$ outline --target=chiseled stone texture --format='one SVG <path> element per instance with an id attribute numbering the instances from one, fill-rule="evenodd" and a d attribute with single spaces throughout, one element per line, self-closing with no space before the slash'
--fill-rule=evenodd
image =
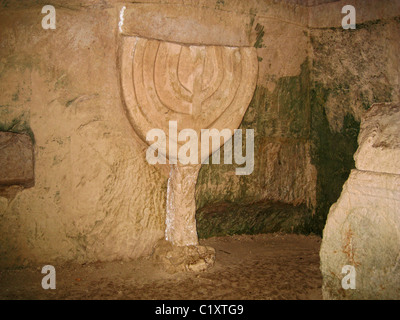
<path id="1" fill-rule="evenodd" d="M 6 267 L 40 263 L 54 263 L 72 260 L 79 262 L 101 260 L 128 259 L 150 254 L 155 243 L 164 236 L 165 217 L 166 180 L 157 169 L 146 162 L 144 148 L 133 133 L 123 109 L 118 81 L 116 39 L 118 13 L 113 7 L 94 6 L 86 8 L 63 6 L 56 6 L 57 13 L 56 30 L 44 30 L 41 26 L 41 5 L 25 2 L 25 6 L 15 9 L 11 2 L 0 9 L 0 112 L 11 109 L 13 114 L 29 114 L 29 124 L 35 138 L 35 186 L 17 193 L 13 199 L 0 198 L 0 267 Z"/>
<path id="2" fill-rule="evenodd" d="M 361 23 L 357 14 L 357 29 L 349 32 L 340 26 L 333 28 L 310 28 L 310 35 L 312 47 L 313 63 L 313 81 L 322 87 L 326 93 L 326 100 L 324 108 L 331 132 L 340 132 L 343 128 L 345 115 L 351 115 L 356 121 L 360 122 L 362 117 L 372 104 L 382 102 L 400 101 L 400 83 L 399 79 L 400 69 L 400 61 L 397 56 L 400 51 L 400 24 L 398 18 L 389 18 L 385 20 L 374 20 Z M 331 11 L 320 12 L 327 18 Z"/>
<path id="3" fill-rule="evenodd" d="M 9 132 L 0 132 L 0 186 L 21 185 L 29 187 L 34 183 L 34 169 L 33 146 L 31 138 L 27 135 Z"/>
<path id="4" fill-rule="evenodd" d="M 124 112 L 117 68 L 118 22 L 121 8 L 133 1 L 103 0 L 52 0 L 57 12 L 57 30 L 43 30 L 41 9 L 45 2 L 21 1 L 1 1 L 0 14 L 0 127 L 6 117 L 8 126 L 16 118 L 28 121 L 35 138 L 35 186 L 17 193 L 12 200 L 0 196 L 0 267 L 71 260 L 82 261 L 129 259 L 149 254 L 156 241 L 164 237 L 167 177 L 145 161 L 145 147 L 134 134 Z M 316 200 L 316 168 L 310 153 L 310 108 L 306 101 L 310 88 L 310 75 L 302 71 L 313 64 L 312 79 L 322 82 L 331 94 L 326 111 L 331 129 L 336 132 L 340 130 L 344 115 L 349 112 L 357 118 L 363 113 L 362 104 L 378 97 L 380 101 L 398 97 L 398 24 L 396 20 L 371 24 L 351 33 L 325 27 L 340 26 L 341 8 L 347 1 L 320 4 L 327 1 L 224 0 L 144 0 L 139 3 L 189 6 L 234 13 L 245 23 L 249 22 L 246 41 L 257 49 L 259 72 L 255 97 L 245 117 L 245 128 L 256 128 L 256 150 L 264 152 L 258 155 L 254 175 L 239 178 L 234 173 L 235 167 L 220 166 L 216 171 L 202 166 L 196 201 L 201 204 L 227 199 L 242 201 L 267 198 L 297 204 L 314 204 Z M 358 1 L 357 16 L 366 21 L 376 20 L 383 8 L 385 18 L 393 17 L 398 1 L 369 1 Z M 349 68 L 340 65 L 345 57 Z M 349 86 L 340 85 L 345 79 Z M 310 36 L 316 41 L 311 46 Z M 369 3 L 364 10 L 362 3 Z"/>
<path id="5" fill-rule="evenodd" d="M 316 217 L 321 217 L 318 231 L 323 229 L 330 206 L 339 198 L 344 184 L 355 165 L 353 156 L 358 147 L 357 141 L 362 117 L 374 103 L 400 101 L 400 61 L 397 56 L 400 51 L 400 22 L 398 18 L 400 10 L 395 8 L 400 4 L 400 0 L 386 1 L 362 0 L 360 1 L 343 1 L 310 7 L 310 42 L 312 59 L 310 101 L 313 146 L 312 151 L 313 157 L 312 161 L 318 173 L 317 192 L 318 205 Z M 341 19 L 345 16 L 341 12 L 342 7 L 348 4 L 355 5 L 356 11 L 357 26 L 355 30 L 344 30 L 341 25 Z"/>
<path id="6" fill-rule="evenodd" d="M 352 5 L 356 10 L 356 23 L 358 28 L 360 24 L 370 21 L 384 20 L 395 17 L 398 17 L 400 10 L 400 0 L 341 0 L 339 1 L 309 0 L 310 4 L 315 1 L 315 5 L 310 6 L 309 15 L 309 26 L 312 28 L 320 28 L 341 27 L 342 19 L 346 15 L 342 13 L 342 8 L 347 5 Z"/>
<path id="7" fill-rule="evenodd" d="M 357 168 L 352 171 L 344 186 L 340 198 L 330 209 L 321 247 L 321 269 L 323 276 L 323 294 L 325 299 L 400 299 L 400 176 L 393 163 L 398 163 L 400 147 L 398 143 L 400 136 L 399 107 L 395 104 L 375 104 L 363 118 L 359 140 L 360 145 L 356 155 L 356 164 Z M 345 275 L 340 273 L 344 265 L 351 265 L 355 267 L 356 273 L 356 289 L 342 289 L 341 280 Z"/>
<path id="8" fill-rule="evenodd" d="M 169 273 L 173 273 L 185 271 L 196 272 L 201 272 L 213 267 L 215 260 L 215 249 L 211 247 L 195 245 L 179 246 L 174 246 L 170 241 L 160 240 L 155 247 L 152 257 L 155 261 L 159 262 L 162 267 Z"/>
<path id="9" fill-rule="evenodd" d="M 177 132 L 189 128 L 197 133 L 198 152 L 197 163 L 202 163 L 214 150 L 219 149 L 220 143 L 207 150 L 200 150 L 201 143 L 200 139 L 201 131 L 205 129 L 230 130 L 231 134 L 224 137 L 229 139 L 233 133 L 233 130 L 238 128 L 252 98 L 256 84 L 258 69 L 257 53 L 255 47 L 243 47 L 209 46 L 207 42 L 200 46 L 190 46 L 132 36 L 123 36 L 120 72 L 121 72 L 121 84 L 128 118 L 134 130 L 145 144 L 154 144 L 147 140 L 147 133 L 154 128 L 162 129 L 170 141 L 174 141 L 179 147 L 187 143 L 182 141 L 170 133 L 172 122 L 176 123 Z M 159 149 L 163 156 L 174 163 L 177 157 L 167 143 L 164 151 Z M 129 21 L 133 19 L 129 15 L 125 19 Z"/>
<path id="10" fill-rule="evenodd" d="M 130 126 L 123 107 L 117 64 L 119 33 L 118 23 L 122 7 L 134 3 L 123 1 L 104 1 L 56 0 L 52 3 L 57 11 L 56 30 L 44 30 L 41 26 L 43 5 L 24 0 L 6 2 L 0 11 L 0 108 L 1 122 L 4 115 L 26 118 L 35 138 L 35 186 L 17 193 L 13 199 L 0 198 L 0 267 L 73 260 L 84 262 L 99 260 L 128 259 L 148 255 L 158 240 L 164 237 L 167 178 L 157 167 L 149 165 L 145 159 L 146 146 L 137 137 Z M 283 3 L 253 1 L 147 1 L 148 7 L 176 5 L 204 8 L 209 11 L 216 10 L 223 15 L 222 11 L 245 18 L 244 22 L 249 24 L 245 40 L 257 49 L 259 71 L 257 83 L 273 91 L 279 78 L 298 75 L 301 70 L 300 66 L 307 58 L 308 36 L 306 30 L 308 16 L 307 8 Z M 277 179 L 274 185 L 285 194 L 296 177 L 292 175 L 282 188 Z M 309 156 L 300 147 L 298 163 L 309 163 Z M 219 191 L 224 198 L 229 179 L 220 180 Z M 300 202 L 306 202 L 300 191 Z M 286 164 L 290 169 L 295 164 Z M 273 191 L 279 197 L 282 193 Z M 228 176 L 235 171 L 234 166 Z M 6 119 L 11 123 L 15 119 Z"/>
<path id="11" fill-rule="evenodd" d="M 258 61 L 256 48 L 241 40 L 246 38 L 251 17 L 246 15 L 247 23 L 241 25 L 235 18 L 235 13 L 202 8 L 194 8 L 180 5 L 134 4 L 121 9 L 119 30 L 122 35 L 120 68 L 121 83 L 127 115 L 133 129 L 144 142 L 152 145 L 147 138 L 147 133 L 156 128 L 163 130 L 169 142 L 165 149 L 159 148 L 157 153 L 163 155 L 170 164 L 183 161 L 181 155 L 182 142 L 176 134 L 171 134 L 171 126 L 174 122 L 178 131 L 189 128 L 198 135 L 190 142 L 191 148 L 190 153 L 197 152 L 196 165 L 171 166 L 168 183 L 166 229 L 166 239 L 179 246 L 198 245 L 198 239 L 196 229 L 195 187 L 200 165 L 214 151 L 220 148 L 220 142 L 204 151 L 202 129 L 227 130 L 231 133 L 224 137 L 228 140 L 240 124 L 252 98 L 257 81 Z M 178 156 L 173 153 L 172 140 L 179 149 Z M 242 37 L 236 38 L 242 32 Z"/>
<path id="12" fill-rule="evenodd" d="M 356 168 L 360 170 L 396 174 L 400 175 L 400 104 L 382 103 L 373 105 L 367 113 L 361 126 L 359 137 L 358 139 L 359 147 L 354 157 L 355 159 Z"/>

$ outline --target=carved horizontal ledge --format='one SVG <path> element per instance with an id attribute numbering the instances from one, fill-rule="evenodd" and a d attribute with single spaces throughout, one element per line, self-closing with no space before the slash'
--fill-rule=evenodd
<path id="1" fill-rule="evenodd" d="M 137 3 L 124 6 L 121 8 L 120 15 L 119 30 L 121 34 L 129 36 L 138 36 L 158 40 L 178 43 L 188 45 L 211 45 L 241 47 L 247 47 L 251 46 L 250 36 L 252 23 L 250 15 L 241 14 L 208 8 L 203 8 L 184 6 L 177 4 L 165 4 Z"/>

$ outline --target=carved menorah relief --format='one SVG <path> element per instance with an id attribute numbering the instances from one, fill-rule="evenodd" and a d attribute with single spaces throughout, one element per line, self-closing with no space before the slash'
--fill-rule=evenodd
<path id="1" fill-rule="evenodd" d="M 258 70 L 258 61 L 255 47 L 206 44 L 195 45 L 170 41 L 152 39 L 136 35 L 123 35 L 120 44 L 120 73 L 123 97 L 128 118 L 133 129 L 144 143 L 149 144 L 146 133 L 155 128 L 162 130 L 166 133 L 166 147 L 164 157 L 169 160 L 170 168 L 167 195 L 167 209 L 165 238 L 175 246 L 198 246 L 195 216 L 195 186 L 201 163 L 224 143 L 211 144 L 207 151 L 198 152 L 198 164 L 189 164 L 183 165 L 178 162 L 176 150 L 171 150 L 186 144 L 169 131 L 170 122 L 176 124 L 178 131 L 190 129 L 198 140 L 203 129 L 216 129 L 220 132 L 226 128 L 233 132 L 240 124 L 254 92 Z M 202 145 L 197 140 L 197 146 Z"/>
<path id="2" fill-rule="evenodd" d="M 170 121 L 177 121 L 178 130 L 189 128 L 194 130 L 200 134 L 200 129 L 214 128 L 220 131 L 226 127 L 232 131 L 238 127 L 250 101 L 254 90 L 257 67 L 257 60 L 255 48 L 247 47 L 243 48 L 215 46 L 189 46 L 135 37 L 124 37 L 122 47 L 122 56 L 121 75 L 123 91 L 128 116 L 133 128 L 142 140 L 146 142 L 146 133 L 154 128 L 159 128 L 168 134 Z M 178 145 L 182 146 L 183 142 L 175 140 Z"/>

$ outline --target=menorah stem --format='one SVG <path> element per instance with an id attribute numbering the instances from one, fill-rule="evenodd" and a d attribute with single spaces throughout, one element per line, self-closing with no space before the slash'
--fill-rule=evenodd
<path id="1" fill-rule="evenodd" d="M 183 165 L 177 164 L 170 166 L 170 172 L 168 181 L 167 198 L 166 227 L 165 234 L 166 240 L 177 246 L 199 245 L 198 240 L 195 215 L 196 211 L 195 194 L 195 188 L 198 175 L 201 165 Z"/>
<path id="2" fill-rule="evenodd" d="M 195 188 L 198 175 L 201 165 L 170 165 L 170 172 L 168 181 L 167 202 L 167 209 L 165 239 L 158 242 L 152 256 L 162 264 L 168 272 L 189 271 L 193 271 L 198 272 L 206 270 L 214 265 L 215 257 L 215 250 L 211 247 L 199 245 L 196 227 L 195 212 L 196 214 L 195 193 Z"/>

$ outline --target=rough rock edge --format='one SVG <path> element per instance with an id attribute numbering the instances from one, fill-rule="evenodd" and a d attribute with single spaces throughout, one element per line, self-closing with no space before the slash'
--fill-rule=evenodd
<path id="1" fill-rule="evenodd" d="M 196 246 L 192 245 L 186 246 L 174 246 L 171 242 L 164 240 L 160 240 L 155 247 L 152 256 L 154 260 L 161 264 L 167 273 L 188 272 L 203 272 L 212 267 L 213 267 L 215 260 L 215 249 L 207 246 Z"/>

